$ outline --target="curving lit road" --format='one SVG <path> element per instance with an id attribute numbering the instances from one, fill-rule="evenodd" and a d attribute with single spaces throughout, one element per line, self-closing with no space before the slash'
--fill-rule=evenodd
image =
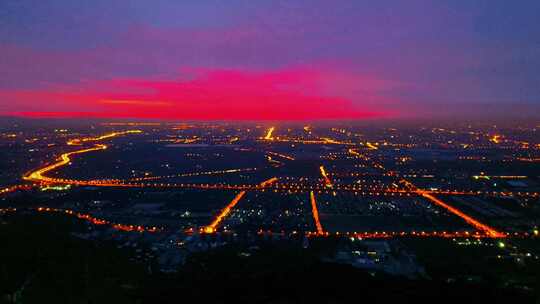
<path id="1" fill-rule="evenodd" d="M 75 151 L 64 153 L 59 157 L 58 161 L 52 164 L 28 173 L 23 176 L 23 179 L 28 181 L 39 182 L 51 183 L 58 182 L 58 179 L 53 178 L 45 176 L 45 174 L 58 168 L 69 164 L 71 160 L 71 156 L 90 152 L 94 151 L 103 150 L 107 149 L 107 146 L 102 144 L 95 144 L 95 147 L 87 148 Z M 143 132 L 140 130 L 128 130 L 126 131 L 109 133 L 98 137 L 89 137 L 69 140 L 67 143 L 69 145 L 81 145 L 83 142 L 98 141 L 119 136 L 130 134 L 138 134 Z M 76 184 L 81 184 L 79 183 L 73 183 Z"/>

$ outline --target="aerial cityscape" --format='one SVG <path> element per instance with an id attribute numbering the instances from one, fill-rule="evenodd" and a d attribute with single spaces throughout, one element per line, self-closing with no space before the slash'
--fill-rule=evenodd
<path id="1" fill-rule="evenodd" d="M 340 124 L 335 126 L 324 125 L 225 123 L 139 123 L 103 122 L 84 127 L 26 128 L 16 124 L 1 134 L 4 157 L 12 161 L 2 170 L 2 219 L 8 222 L 22 216 L 45 216 L 52 219 L 63 217 L 71 218 L 82 227 L 73 232 L 78 238 L 100 242 L 111 242 L 116 248 L 129 248 L 132 262 L 148 266 L 151 271 L 176 272 L 194 255 L 221 247 L 238 246 L 247 257 L 265 244 L 294 246 L 306 250 L 313 246 L 326 248 L 316 253 L 320 259 L 349 265 L 375 273 L 379 272 L 419 279 L 430 276 L 428 267 L 441 267 L 422 263 L 420 256 L 429 254 L 419 241 L 443 248 L 438 242 L 444 242 L 449 259 L 465 246 L 471 252 L 481 250 L 485 256 L 474 262 L 480 268 L 499 264 L 515 268 L 515 273 L 496 276 L 498 284 L 514 284 L 520 288 L 534 288 L 534 279 L 523 270 L 540 264 L 538 251 L 540 183 L 538 177 L 540 162 L 539 126 L 510 127 L 490 125 L 416 126 L 387 127 Z M 446 274 L 448 279 L 480 279 L 482 274 L 463 270 L 462 274 L 453 276 Z"/>
<path id="2" fill-rule="evenodd" d="M 421 303 L 491 302 L 540 303 L 540 69 L 538 1 L 471 0 L 466 2 L 444 1 L 242 1 L 124 1 L 10 0 L 0 3 L 0 263 L 0 303 L 331 303 L 388 302 Z"/>

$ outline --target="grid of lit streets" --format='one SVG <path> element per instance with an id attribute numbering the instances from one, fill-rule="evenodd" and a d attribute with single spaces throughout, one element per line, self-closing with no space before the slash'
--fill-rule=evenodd
<path id="1" fill-rule="evenodd" d="M 2 133 L 2 140 L 17 142 L 32 152 L 42 150 L 48 151 L 35 166 L 22 176 L 23 182 L 0 190 L 1 195 L 38 190 L 44 192 L 97 191 L 105 188 L 118 191 L 139 190 L 162 192 L 175 191 L 201 197 L 195 210 L 207 211 L 213 217 L 195 216 L 195 211 L 187 210 L 180 216 L 191 219 L 180 225 L 168 225 L 169 221 L 138 223 L 122 223 L 122 217 L 109 218 L 103 206 L 98 215 L 90 208 L 83 210 L 53 206 L 40 206 L 33 208 L 38 212 L 58 213 L 79 218 L 96 225 L 107 225 L 119 231 L 159 232 L 176 228 L 188 235 L 254 233 L 262 235 L 302 235 L 309 237 L 346 236 L 350 238 L 436 237 L 445 238 L 533 238 L 538 236 L 537 221 L 522 218 L 529 205 L 539 199 L 539 185 L 533 174 L 518 172 L 529 165 L 540 162 L 540 144 L 534 141 L 535 137 L 508 131 L 504 134 L 494 127 L 473 128 L 469 126 L 460 129 L 424 128 L 414 131 L 383 128 L 370 134 L 363 133 L 361 128 L 327 127 L 236 126 L 221 124 L 107 123 L 98 128 L 103 133 L 83 135 L 64 129 L 56 129 L 49 134 Z M 8 206 L 1 212 L 17 212 L 17 206 Z M 499 164 L 504 164 L 511 174 L 500 173 Z M 460 170 L 443 165 L 455 161 Z M 217 196 L 224 200 L 215 202 Z"/>

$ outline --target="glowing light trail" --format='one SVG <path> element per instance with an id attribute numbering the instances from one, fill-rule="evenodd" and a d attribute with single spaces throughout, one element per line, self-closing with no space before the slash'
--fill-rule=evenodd
<path id="1" fill-rule="evenodd" d="M 93 215 L 80 213 L 72 210 L 66 209 L 61 209 L 45 207 L 40 207 L 35 210 L 42 213 L 58 213 L 73 216 L 86 221 L 94 225 L 109 225 L 114 229 L 120 231 L 130 232 L 134 231 L 141 232 L 157 232 L 162 230 L 154 226 L 155 227 L 149 227 L 138 225 L 131 225 L 114 223 L 104 219 L 100 219 L 92 216 Z"/>
<path id="2" fill-rule="evenodd" d="M 188 177 L 208 175 L 217 175 L 235 173 L 253 171 L 257 170 L 257 168 L 241 168 L 237 169 L 220 170 L 200 172 L 182 173 L 173 175 L 161 176 L 150 176 L 134 178 L 129 179 L 126 181 L 133 181 L 154 180 L 171 178 L 184 177 Z M 120 181 L 122 180 L 117 180 Z"/>
<path id="3" fill-rule="evenodd" d="M 14 192 L 18 190 L 28 190 L 32 188 L 32 186 L 30 185 L 26 185 L 20 184 L 22 185 L 15 185 L 0 189 L 0 195 Z"/>
<path id="4" fill-rule="evenodd" d="M 366 143 L 366 147 L 367 145 L 368 149 L 373 150 L 377 150 L 378 148 L 377 146 L 372 144 L 373 143 L 367 142 Z"/>
<path id="5" fill-rule="evenodd" d="M 349 150 L 348 148 L 348 153 L 350 153 L 352 155 L 356 156 L 360 156 L 362 155 L 355 150 L 351 148 Z"/>
<path id="6" fill-rule="evenodd" d="M 268 151 L 266 153 L 270 155 L 271 155 L 283 158 L 289 160 L 295 160 L 295 158 L 291 156 L 280 153 Z"/>
<path id="7" fill-rule="evenodd" d="M 349 148 L 351 149 L 348 149 L 348 153 L 352 155 L 365 161 L 369 161 L 370 159 L 365 155 L 360 153 L 354 149 L 353 148 Z"/>
<path id="8" fill-rule="evenodd" d="M 492 238 L 492 236 L 476 231 L 389 231 L 341 232 L 329 232 L 325 231 L 321 234 L 317 232 L 310 232 L 305 232 L 306 237 L 325 237 L 342 236 L 353 237 L 361 239 L 379 239 L 404 237 L 427 238 L 473 238 L 477 239 L 488 238 Z M 79 213 L 75 211 L 67 209 L 61 209 L 45 207 L 33 208 L 29 210 L 35 210 L 41 213 L 56 213 L 70 216 L 74 216 L 87 222 L 94 225 L 108 225 L 112 228 L 119 231 L 134 232 L 132 231 L 143 232 L 150 232 L 152 233 L 164 231 L 164 228 L 135 225 L 121 224 L 113 223 L 104 219 L 96 218 L 88 214 Z M 528 232 L 516 232 L 509 234 L 505 234 L 505 237 L 514 239 L 521 238 L 538 238 L 538 230 L 534 230 L 532 233 Z M 277 232 L 258 230 L 257 235 L 284 235 L 285 231 Z M 9 207 L 7 208 L 0 208 L 0 214 L 13 213 L 19 210 L 16 208 Z M 294 230 L 291 234 L 298 234 Z"/>
<path id="9" fill-rule="evenodd" d="M 269 128 L 265 137 L 263 138 L 266 140 L 273 140 L 272 134 L 275 129 L 275 127 L 270 127 L 272 128 Z"/>
<path id="10" fill-rule="evenodd" d="M 265 187 L 279 180 L 279 178 L 275 177 L 273 177 L 260 183 L 259 186 L 260 187 L 264 188 Z"/>
<path id="11" fill-rule="evenodd" d="M 445 203 L 441 200 L 426 192 L 421 190 L 417 190 L 418 194 L 434 203 L 439 206 L 442 207 L 451 213 L 458 216 L 477 229 L 484 232 L 489 236 L 495 238 L 502 238 L 506 237 L 506 234 L 499 232 L 492 228 L 480 222 L 465 214 L 459 210 Z"/>
<path id="12" fill-rule="evenodd" d="M 93 147 L 65 153 L 61 155 L 57 162 L 32 172 L 25 174 L 22 179 L 37 182 L 57 182 L 57 179 L 46 177 L 44 174 L 51 171 L 70 163 L 72 155 L 87 153 L 88 152 L 107 149 L 107 146 L 102 144 L 97 144 Z M 114 137 L 127 134 L 137 134 L 143 132 L 139 130 L 129 130 L 127 131 L 119 132 L 115 132 L 107 134 L 97 137 L 91 137 L 79 139 L 75 139 L 68 141 L 67 145 L 79 145 L 83 142 L 96 141 Z"/>
<path id="13" fill-rule="evenodd" d="M 29 173 L 22 178 L 25 180 L 37 182 L 55 182 L 54 178 L 44 176 L 46 173 L 68 164 L 70 163 L 72 155 L 80 154 L 99 150 L 103 150 L 108 149 L 106 145 L 98 144 L 94 147 L 75 151 L 62 154 L 57 162 L 45 167 Z"/>
<path id="14" fill-rule="evenodd" d="M 233 200 L 225 207 L 209 226 L 205 227 L 204 230 L 205 233 L 211 233 L 215 232 L 217 227 L 222 221 L 232 210 L 234 207 L 241 199 L 246 193 L 246 191 L 241 191 L 241 192 L 237 194 Z"/>
<path id="15" fill-rule="evenodd" d="M 206 226 L 203 230 L 204 233 L 212 233 L 216 231 L 216 229 L 223 220 L 223 219 L 229 215 L 232 210 L 242 198 L 246 193 L 246 191 L 240 191 L 235 197 L 218 215 L 210 225 Z M 259 186 L 264 187 L 278 180 L 278 177 L 274 177 L 262 182 Z"/>
<path id="16" fill-rule="evenodd" d="M 500 135 L 494 135 L 492 136 L 491 136 L 489 140 L 494 143 L 497 144 L 501 143 L 502 139 L 502 136 Z"/>
<path id="17" fill-rule="evenodd" d="M 77 138 L 75 139 L 70 140 L 66 143 L 69 145 L 80 145 L 84 142 L 94 141 L 98 141 L 123 135 L 132 134 L 138 134 L 143 132 L 140 130 L 126 130 L 128 131 L 114 132 L 96 137 Z"/>
<path id="18" fill-rule="evenodd" d="M 420 189 L 415 186 L 410 182 L 406 180 L 401 180 L 405 185 L 416 192 L 416 193 L 432 202 L 433 203 L 445 209 L 449 212 L 461 218 L 466 222 L 477 229 L 487 234 L 487 236 L 495 238 L 502 238 L 506 237 L 506 234 L 495 230 L 495 229 L 487 225 L 482 223 L 475 219 L 465 214 L 456 208 L 449 205 L 434 196 L 427 191 Z"/>
<path id="19" fill-rule="evenodd" d="M 320 222 L 318 210 L 314 193 L 312 190 L 310 193 L 310 200 L 312 208 L 312 213 L 316 228 L 317 232 L 317 234 L 321 235 L 324 234 L 324 231 Z"/>
<path id="20" fill-rule="evenodd" d="M 328 176 L 324 167 L 324 166 L 321 165 L 319 168 L 320 170 L 320 172 L 323 177 L 325 181 L 325 186 L 329 188 L 332 188 L 333 186 L 332 182 Z"/>

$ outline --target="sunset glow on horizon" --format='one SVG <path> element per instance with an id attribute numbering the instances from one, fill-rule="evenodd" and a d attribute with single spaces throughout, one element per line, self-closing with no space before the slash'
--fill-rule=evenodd
<path id="1" fill-rule="evenodd" d="M 380 85 L 379 81 L 354 75 L 338 74 L 333 71 L 323 72 L 319 70 L 291 69 L 279 71 L 197 70 L 195 78 L 172 80 L 119 79 L 90 84 L 64 87 L 60 90 L 51 89 L 24 91 L 0 92 L 0 96 L 6 99 L 14 99 L 31 110 L 7 113 L 17 116 L 40 118 L 75 118 L 80 117 L 101 118 L 196 119 L 211 120 L 295 120 L 318 119 L 355 119 L 383 117 L 391 113 L 376 104 L 370 103 L 361 104 L 352 102 L 349 98 L 341 97 L 339 93 L 344 84 L 354 82 L 368 86 Z M 379 97 L 363 95 L 359 99 L 366 98 L 371 101 Z M 42 111 L 43 103 L 48 104 L 47 111 Z"/>
<path id="2" fill-rule="evenodd" d="M 452 1 L 398 1 L 382 4 L 359 1 L 344 1 L 337 4 L 330 1 L 261 1 L 257 3 L 238 0 L 228 2 L 208 1 L 183 3 L 132 1 L 94 1 L 85 5 L 63 0 L 45 2 L 25 1 L 3 2 L 0 7 L 5 13 L 0 31 L 0 116 L 17 116 L 37 118 L 120 118 L 210 120 L 293 120 L 455 117 L 534 116 L 540 114 L 539 57 L 531 55 L 539 51 L 532 37 L 540 36 L 540 27 L 534 12 L 540 9 L 537 1 L 523 1 L 517 5 L 502 1 L 473 1 L 459 4 Z"/>

